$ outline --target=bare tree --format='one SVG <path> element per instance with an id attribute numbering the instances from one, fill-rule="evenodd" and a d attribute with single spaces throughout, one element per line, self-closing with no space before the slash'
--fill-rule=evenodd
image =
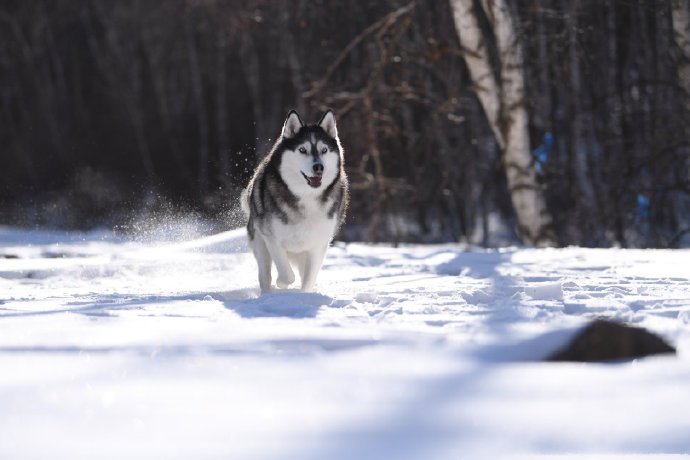
<path id="1" fill-rule="evenodd" d="M 208 137 L 209 125 L 202 78 L 202 71 L 193 29 L 192 25 L 193 17 L 189 12 L 185 17 L 185 33 L 188 55 L 188 61 L 191 79 L 192 91 L 196 108 L 199 133 L 198 168 L 198 180 L 200 191 L 203 193 L 207 191 L 208 183 L 209 143 Z"/>
<path id="2" fill-rule="evenodd" d="M 671 0 L 672 20 L 673 25 L 674 39 L 680 52 L 679 60 L 677 70 L 679 83 L 684 92 L 685 124 L 685 130 L 686 136 L 690 135 L 690 6 L 686 0 Z M 685 233 L 690 233 L 690 228 L 684 228 L 676 235 L 672 241 L 673 246 Z M 690 164 L 685 177 L 690 178 Z M 682 208 L 676 201 L 673 207 Z M 685 179 L 686 184 L 689 179 Z"/>
<path id="3" fill-rule="evenodd" d="M 672 19 L 674 32 L 674 39 L 680 51 L 680 56 L 678 66 L 678 74 L 679 82 L 685 94 L 685 105 L 687 114 L 690 114 L 690 6 L 686 0 L 671 0 Z"/>
<path id="4" fill-rule="evenodd" d="M 525 243 L 536 245 L 552 245 L 554 241 L 551 229 L 551 218 L 547 210 L 542 192 L 536 178 L 531 155 L 528 125 L 528 115 L 525 103 L 524 67 L 522 47 L 506 0 L 482 0 L 482 8 L 475 8 L 473 0 L 450 0 L 457 32 L 463 51 L 464 58 L 475 87 L 476 93 L 483 107 L 502 154 L 507 181 L 521 236 Z M 499 64 L 498 73 L 493 70 L 486 38 L 480 25 L 479 14 L 484 14 L 493 31 L 495 38 Z"/>

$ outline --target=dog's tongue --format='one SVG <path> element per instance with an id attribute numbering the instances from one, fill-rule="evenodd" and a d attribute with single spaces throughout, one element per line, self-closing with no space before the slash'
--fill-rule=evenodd
<path id="1" fill-rule="evenodd" d="M 308 177 L 309 186 L 310 185 L 314 187 L 317 187 L 321 185 L 321 177 L 315 176 L 311 177 Z"/>

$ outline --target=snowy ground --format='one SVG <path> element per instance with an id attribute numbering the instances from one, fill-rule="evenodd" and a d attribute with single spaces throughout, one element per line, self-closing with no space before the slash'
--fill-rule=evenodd
<path id="1" fill-rule="evenodd" d="M 0 459 L 235 459 L 496 458 L 502 455 L 559 454 L 690 453 L 690 251 L 596 250 L 587 249 L 467 251 L 452 245 L 392 247 L 337 243 L 329 252 L 314 295 L 285 291 L 258 297 L 255 265 L 241 230 L 184 243 L 156 244 L 120 240 L 109 234 L 61 234 L 0 228 Z M 586 319 L 601 316 L 623 319 L 661 334 L 678 348 L 678 357 L 660 357 L 615 364 L 552 364 L 537 361 L 566 340 Z"/>

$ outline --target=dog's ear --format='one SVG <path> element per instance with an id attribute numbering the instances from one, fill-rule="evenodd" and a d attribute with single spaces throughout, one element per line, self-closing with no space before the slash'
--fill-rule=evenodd
<path id="1" fill-rule="evenodd" d="M 334 113 L 329 109 L 323 116 L 319 122 L 319 126 L 330 136 L 336 139 L 338 138 L 336 123 Z"/>
<path id="2" fill-rule="evenodd" d="M 288 139 L 294 137 L 299 131 L 303 127 L 303 123 L 298 114 L 295 110 L 291 110 L 288 115 L 284 124 L 282 131 L 282 138 Z"/>

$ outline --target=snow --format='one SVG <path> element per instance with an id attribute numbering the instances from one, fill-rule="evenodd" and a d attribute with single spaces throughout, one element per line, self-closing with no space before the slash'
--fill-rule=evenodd
<path id="1" fill-rule="evenodd" d="M 580 454 L 585 458 L 649 453 L 690 454 L 690 250 L 567 249 L 469 249 L 457 245 L 391 246 L 336 243 L 328 253 L 315 293 L 284 290 L 259 297 L 254 258 L 249 254 L 243 229 L 181 242 L 149 242 L 123 239 L 106 231 L 82 234 L 19 230 L 5 227 L 0 234 L 0 459 L 80 458 L 205 459 L 528 458 L 532 455 Z M 677 347 L 679 354 L 612 364 L 547 363 L 538 361 L 567 341 L 586 320 L 597 317 L 620 319 L 657 332 Z"/>

